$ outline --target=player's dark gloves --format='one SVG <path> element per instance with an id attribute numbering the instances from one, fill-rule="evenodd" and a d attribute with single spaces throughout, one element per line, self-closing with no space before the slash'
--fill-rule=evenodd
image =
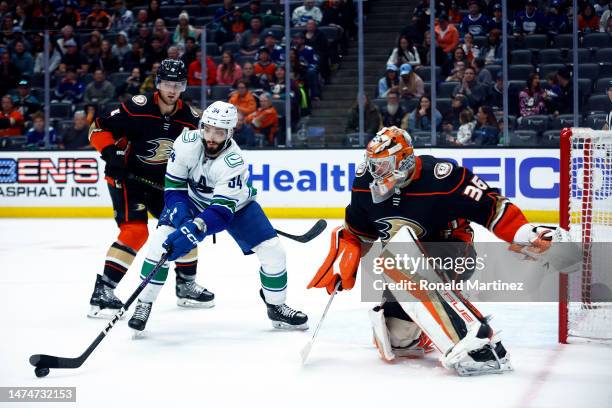
<path id="1" fill-rule="evenodd" d="M 106 163 L 105 170 L 105 176 L 109 177 L 113 179 L 118 182 L 125 180 L 127 173 L 127 167 L 125 157 L 125 153 L 123 150 L 119 150 L 116 145 L 111 145 L 102 150 L 101 154 L 103 159 Z"/>
<path id="2" fill-rule="evenodd" d="M 168 236 L 168 237 L 162 246 L 168 251 L 168 260 L 173 261 L 188 253 L 200 242 L 206 237 L 206 225 L 201 219 L 197 218 L 186 222 L 179 228 Z"/>

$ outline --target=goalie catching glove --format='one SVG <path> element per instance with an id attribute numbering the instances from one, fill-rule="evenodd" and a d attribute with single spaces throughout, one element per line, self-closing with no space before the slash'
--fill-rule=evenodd
<path id="1" fill-rule="evenodd" d="M 341 282 L 338 290 L 344 289 L 348 290 L 354 287 L 357 272 L 361 256 L 361 243 L 358 237 L 353 234 L 344 227 L 340 226 L 335 228 L 332 232 L 330 250 L 325 260 L 314 277 L 306 288 L 326 288 L 328 294 L 332 294 L 335 290 L 337 282 Z M 333 269 L 337 262 L 339 271 Z"/>

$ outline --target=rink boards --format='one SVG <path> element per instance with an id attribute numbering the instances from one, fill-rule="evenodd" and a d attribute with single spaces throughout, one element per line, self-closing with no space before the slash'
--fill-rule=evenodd
<path id="1" fill-rule="evenodd" d="M 112 210 L 104 176 L 104 163 L 94 151 L 58 151 L 54 152 L 0 152 L 0 217 L 111 217 Z M 258 191 L 258 200 L 271 218 L 341 218 L 350 199 L 350 188 L 357 167 L 363 160 L 363 149 L 323 150 L 270 150 L 244 151 L 245 159 L 250 164 L 251 182 Z M 555 149 L 458 149 L 419 148 L 419 155 L 429 154 L 446 159 L 470 169 L 521 207 L 532 221 L 558 222 L 559 176 L 559 151 Z"/>

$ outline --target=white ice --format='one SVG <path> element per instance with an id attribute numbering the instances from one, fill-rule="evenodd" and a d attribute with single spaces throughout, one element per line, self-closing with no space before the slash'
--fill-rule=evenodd
<path id="1" fill-rule="evenodd" d="M 258 294 L 258 265 L 255 256 L 244 257 L 227 234 L 219 234 L 216 246 L 208 239 L 200 247 L 198 281 L 216 294 L 216 307 L 206 310 L 178 308 L 175 303 L 173 271 L 153 310 L 145 339 L 133 340 L 125 320 L 118 324 L 81 368 L 73 370 L 52 370 L 47 378 L 36 379 L 27 358 L 36 352 L 70 357 L 82 353 L 107 322 L 85 317 L 96 273 L 100 272 L 107 247 L 116 238 L 116 227 L 110 219 L 3 219 L 0 223 L 0 386 L 77 386 L 77 403 L 56 406 L 101 407 L 178 407 L 182 406 L 225 407 L 416 407 L 585 407 L 602 408 L 612 406 L 612 346 L 589 343 L 557 345 L 557 317 L 555 304 L 483 304 L 480 311 L 496 316 L 491 325 L 501 334 L 516 371 L 508 374 L 461 378 L 440 366 L 436 352 L 421 360 L 403 360 L 390 365 L 381 361 L 372 343 L 367 311 L 373 305 L 360 302 L 359 288 L 337 295 L 305 367 L 300 364 L 300 350 L 309 339 L 328 298 L 324 291 L 304 289 L 329 249 L 328 231 L 307 245 L 283 239 L 288 255 L 289 305 L 309 313 L 311 328 L 308 332 L 279 332 L 272 329 Z M 116 293 L 125 300 L 137 285 L 143 250 Z M 275 227 L 297 234 L 307 230 L 314 220 L 272 220 Z M 479 240 L 492 239 L 486 231 L 478 230 Z M 328 230 L 341 221 L 330 220 Z"/>

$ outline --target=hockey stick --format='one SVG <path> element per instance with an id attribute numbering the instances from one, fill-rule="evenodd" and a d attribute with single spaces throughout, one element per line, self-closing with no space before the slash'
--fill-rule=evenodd
<path id="1" fill-rule="evenodd" d="M 306 243 L 317 237 L 319 235 L 324 231 L 327 225 L 326 221 L 320 218 L 307 232 L 301 235 L 293 235 L 277 229 L 274 230 L 280 235 L 298 242 L 302 243 Z M 130 174 L 126 177 L 130 180 L 136 181 L 151 187 L 158 190 L 163 191 L 164 187 L 152 181 L 142 177 Z"/>
<path id="2" fill-rule="evenodd" d="M 321 317 L 316 327 L 312 337 L 310 341 L 305 345 L 301 351 L 302 365 L 304 365 L 309 355 L 315 340 L 329 309 L 341 283 L 339 280 L 336 285 L 333 293 L 331 294 L 327 304 Z"/>
<path id="3" fill-rule="evenodd" d="M 39 354 L 32 355 L 29 359 L 30 364 L 35 367 L 35 375 L 38 377 L 44 377 L 49 374 L 51 368 L 73 369 L 81 366 L 119 320 L 132 304 L 157 272 L 164 264 L 167 260 L 167 253 L 164 253 L 160 260 L 149 273 L 117 313 L 108 323 L 86 350 L 78 357 L 73 358 L 61 357 Z"/>

